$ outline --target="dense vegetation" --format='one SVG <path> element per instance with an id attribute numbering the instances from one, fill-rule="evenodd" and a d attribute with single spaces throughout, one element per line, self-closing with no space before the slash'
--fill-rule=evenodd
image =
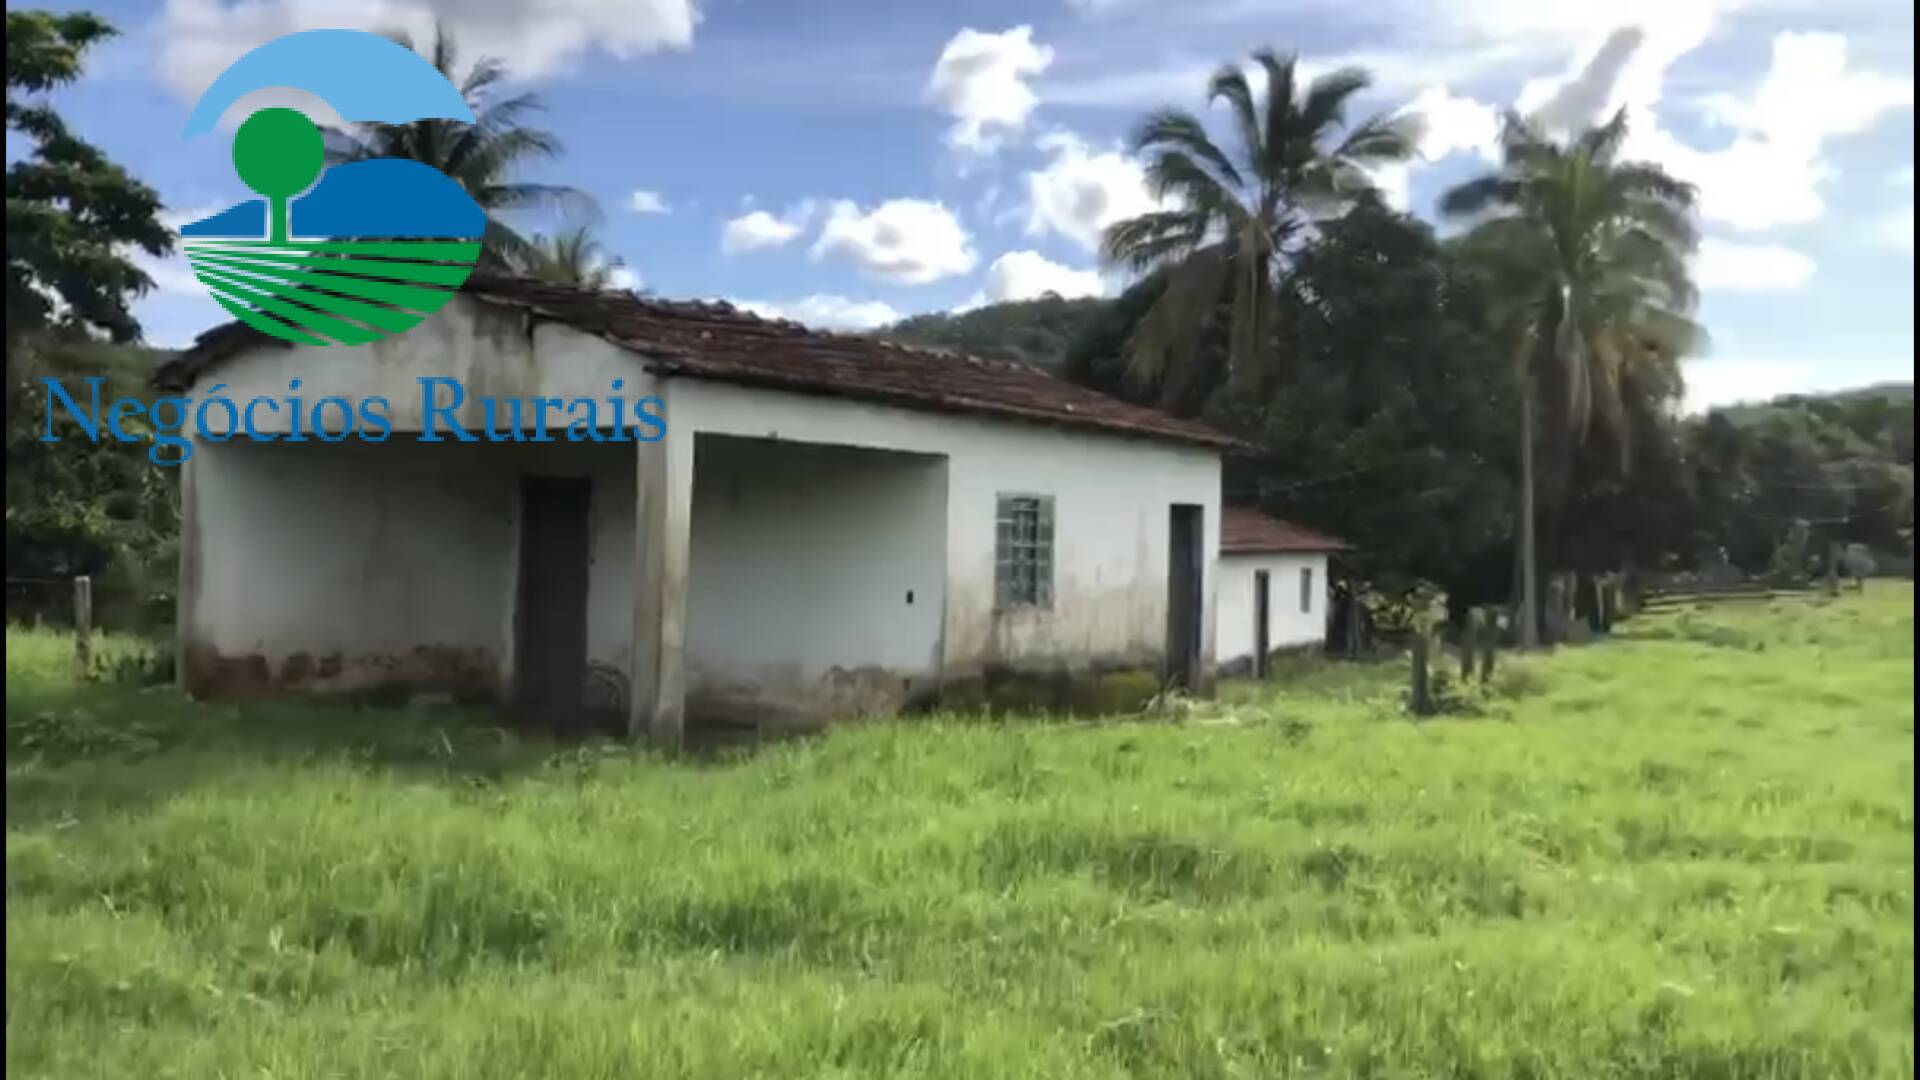
<path id="1" fill-rule="evenodd" d="M 880 336 L 907 343 L 953 350 L 975 355 L 1019 360 L 1054 372 L 1062 371 L 1069 345 L 1089 319 L 1107 305 L 1098 299 L 1065 299 L 1050 293 L 1036 299 L 998 303 L 956 313 L 932 313 L 911 317 L 879 332 Z"/>
<path id="2" fill-rule="evenodd" d="M 521 743 L 454 710 L 344 711 L 283 702 L 213 708 L 106 682 L 75 686 L 65 639 L 8 634 L 7 1071 L 9 1076 L 787 1077 L 1609 1076 L 1870 1078 L 1905 1075 L 1913 1055 L 1913 592 L 1888 582 L 1858 596 L 1631 620 L 1614 642 L 1504 664 L 1478 718 L 1409 724 L 1400 712 L 1401 667 L 1319 662 L 1173 722 L 1037 725 L 936 717 L 858 727 L 713 763 L 672 762 L 624 749 Z"/>

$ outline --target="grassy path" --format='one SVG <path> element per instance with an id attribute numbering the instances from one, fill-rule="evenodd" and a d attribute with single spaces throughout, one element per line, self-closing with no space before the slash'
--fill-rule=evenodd
<path id="1" fill-rule="evenodd" d="M 59 639 L 8 634 L 7 1072 L 10 1077 L 1336 1077 L 1909 1077 L 1913 1075 L 1913 593 L 1890 583 L 1839 601 L 1638 620 L 1616 640 L 1508 666 L 1486 715 L 1413 725 L 1396 715 L 1396 671 L 1342 665 L 1300 672 L 1278 692 L 1241 689 L 1190 723 L 1087 726 L 927 721 L 862 726 L 722 764 L 673 763 L 608 747 L 569 751 L 515 742 L 456 711 L 346 712 L 286 704 L 236 710 L 110 685 L 72 686 Z"/>

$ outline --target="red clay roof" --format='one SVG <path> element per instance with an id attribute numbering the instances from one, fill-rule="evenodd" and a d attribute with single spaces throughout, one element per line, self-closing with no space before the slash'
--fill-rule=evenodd
<path id="1" fill-rule="evenodd" d="M 723 303 L 669 302 L 618 292 L 599 292 L 505 277 L 475 277 L 461 290 L 481 303 L 524 311 L 598 336 L 641 355 L 657 373 L 876 401 L 924 411 L 984 413 L 1050 424 L 1144 436 L 1227 450 L 1240 447 L 1238 441 L 1205 425 L 1114 399 L 1016 361 L 987 359 L 883 341 L 869 336 L 814 331 L 793 322 L 763 319 Z M 207 368 L 249 345 L 273 341 L 236 323 L 213 328 L 155 375 L 160 386 L 182 387 Z"/>
<path id="2" fill-rule="evenodd" d="M 1344 542 L 1295 524 L 1270 517 L 1251 509 L 1239 507 L 1223 507 L 1221 514 L 1221 552 L 1229 553 L 1329 552 L 1349 549 Z"/>

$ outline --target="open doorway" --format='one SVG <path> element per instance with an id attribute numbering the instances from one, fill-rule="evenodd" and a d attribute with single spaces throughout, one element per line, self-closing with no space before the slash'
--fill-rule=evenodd
<path id="1" fill-rule="evenodd" d="M 518 601 L 515 631 L 515 705 L 521 721 L 527 727 L 563 735 L 583 735 L 588 721 L 581 698 L 587 672 L 587 610 L 590 539 L 591 480 L 585 477 L 527 477 L 522 478 Z"/>
<path id="2" fill-rule="evenodd" d="M 1174 504 L 1170 509 L 1168 603 L 1167 679 L 1169 685 L 1192 689 L 1198 684 L 1201 650 L 1202 576 L 1204 540 L 1202 506 L 1190 504 Z"/>

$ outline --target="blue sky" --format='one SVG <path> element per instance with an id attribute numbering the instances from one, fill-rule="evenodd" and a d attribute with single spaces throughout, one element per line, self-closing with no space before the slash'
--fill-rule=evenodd
<path id="1" fill-rule="evenodd" d="M 1036 294 L 1111 291 L 1124 283 L 1100 268 L 1092 244 L 1102 224 L 1153 204 L 1120 140 L 1142 111 L 1164 103 L 1199 108 L 1209 71 L 1262 45 L 1299 52 L 1311 72 L 1358 61 L 1376 72 L 1367 110 L 1419 107 L 1430 121 L 1421 161 L 1378 178 L 1397 201 L 1430 219 L 1439 191 L 1489 164 L 1497 111 L 1515 106 L 1567 125 L 1625 105 L 1635 126 L 1629 149 L 1700 185 L 1705 242 L 1697 267 L 1713 351 L 1688 366 L 1694 404 L 1913 376 L 1913 8 L 1854 0 L 1633 0 L 1598 6 L 1511 0 L 1352 3 L 1347 0 L 1038 0 L 1028 4 L 843 0 L 180 0 L 146 3 L 85 3 L 124 31 L 57 100 L 76 128 L 159 189 L 177 223 L 247 198 L 227 162 L 231 127 L 189 142 L 178 135 L 194 98 L 236 56 L 279 33 L 324 26 L 427 29 L 438 15 L 458 33 L 467 56 L 500 55 L 549 105 L 546 121 L 567 152 L 538 176 L 580 186 L 602 204 L 601 235 L 635 280 L 667 297 L 725 298 L 814 323 L 858 328 L 903 315 Z M 182 345 L 221 315 L 176 260 L 152 267 L 162 287 L 138 308 L 156 344 Z"/>

